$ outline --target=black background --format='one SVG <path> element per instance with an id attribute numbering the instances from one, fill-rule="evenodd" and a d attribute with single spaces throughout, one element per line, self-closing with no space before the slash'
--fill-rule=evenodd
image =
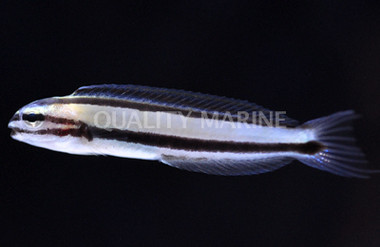
<path id="1" fill-rule="evenodd" d="M 26 1 L 22 4 L 4 0 L 0 5 L 1 31 L 1 66 L 0 70 L 2 118 L 2 161 L 0 165 L 0 246 L 169 246 L 380 246 L 379 226 L 380 187 L 378 174 L 367 180 L 343 178 L 313 169 L 296 162 L 273 173 L 243 177 L 220 177 L 179 171 L 156 162 L 108 157 L 91 157 L 70 155 L 37 148 L 13 140 L 9 137 L 8 120 L 18 108 L 34 100 L 46 97 L 69 94 L 80 86 L 101 83 L 131 83 L 189 90 L 249 100 L 275 110 L 286 110 L 289 116 L 304 121 L 348 109 L 354 109 L 364 116 L 354 124 L 359 144 L 367 155 L 370 167 L 379 168 L 379 142 L 380 28 L 380 5 L 378 1 L 206 1 L 147 2 L 127 2 L 121 5 L 111 3 L 71 4 L 62 1 Z"/>

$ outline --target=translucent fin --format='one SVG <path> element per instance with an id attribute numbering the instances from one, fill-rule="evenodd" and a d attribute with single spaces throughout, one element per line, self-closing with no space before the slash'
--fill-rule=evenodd
<path id="1" fill-rule="evenodd" d="M 160 161 L 168 165 L 181 169 L 196 172 L 210 174 L 214 175 L 235 176 L 257 174 L 269 172 L 273 171 L 282 167 L 289 163 L 294 159 L 286 157 L 275 157 L 262 159 L 248 160 L 235 160 L 231 159 L 215 160 L 217 159 L 210 160 L 205 158 L 203 159 L 194 159 L 182 157 L 168 156 L 164 155 Z"/>
<path id="2" fill-rule="evenodd" d="M 355 145 L 355 140 L 352 136 L 352 121 L 359 116 L 351 110 L 340 112 L 324 117 L 307 122 L 300 127 L 303 128 L 311 128 L 315 130 L 315 139 L 326 147 L 324 150 L 314 155 L 305 156 L 304 158 L 299 158 L 300 161 L 309 166 L 341 176 L 363 178 L 368 178 L 370 174 L 380 172 L 379 170 L 374 170 L 366 169 L 364 165 L 366 163 L 365 156 L 360 149 L 360 148 Z"/>
<path id="3" fill-rule="evenodd" d="M 202 111 L 222 115 L 228 112 L 232 117 L 237 116 L 238 112 L 247 112 L 250 114 L 253 112 L 259 112 L 269 119 L 271 112 L 273 115 L 273 112 L 263 107 L 244 100 L 238 100 L 230 98 L 186 91 L 182 90 L 158 88 L 145 86 L 105 84 L 103 85 L 95 85 L 82 87 L 76 90 L 71 96 L 77 96 L 100 97 L 113 98 L 132 101 L 142 103 L 146 103 L 160 105 L 171 107 L 181 110 Z M 295 120 L 282 115 L 281 118 L 286 120 L 280 122 L 289 127 L 294 127 L 298 125 L 298 121 Z"/>

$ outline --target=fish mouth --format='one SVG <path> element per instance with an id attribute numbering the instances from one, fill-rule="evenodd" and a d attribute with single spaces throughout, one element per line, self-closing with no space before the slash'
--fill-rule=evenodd
<path id="1" fill-rule="evenodd" d="M 15 140 L 21 141 L 22 137 L 22 131 L 20 131 L 20 129 L 15 128 L 11 128 L 10 137 Z"/>
<path id="2" fill-rule="evenodd" d="M 11 129 L 10 137 L 11 136 L 12 137 L 16 135 L 18 133 L 13 129 Z"/>
<path id="3" fill-rule="evenodd" d="M 15 113 L 9 121 L 8 124 L 8 128 L 11 128 L 12 129 L 16 127 L 16 123 L 20 120 L 20 114 L 19 116 L 18 112 Z"/>
<path id="4" fill-rule="evenodd" d="M 18 128 L 18 123 L 20 119 L 20 115 L 16 112 L 9 121 L 8 126 L 11 130 L 10 136 L 13 137 L 17 135 L 19 133 Z"/>
<path id="5" fill-rule="evenodd" d="M 14 117 L 17 115 L 13 116 L 11 120 L 10 120 L 8 124 L 8 128 L 12 129 L 11 130 L 10 136 L 13 137 L 14 137 L 20 132 L 20 128 L 19 130 L 17 122 L 17 117 Z"/>
<path id="6" fill-rule="evenodd" d="M 8 128 L 12 129 L 11 130 L 10 136 L 12 137 L 16 135 L 16 132 L 15 127 L 16 127 L 13 118 L 14 120 L 14 115 L 11 120 L 10 120 L 8 124 Z"/>

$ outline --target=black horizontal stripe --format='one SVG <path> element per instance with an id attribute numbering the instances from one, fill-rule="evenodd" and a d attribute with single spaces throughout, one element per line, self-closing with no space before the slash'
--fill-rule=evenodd
<path id="1" fill-rule="evenodd" d="M 113 129 L 109 130 L 95 127 L 90 127 L 82 123 L 79 128 L 71 128 L 63 129 L 59 128 L 53 129 L 46 129 L 33 131 L 14 128 L 11 134 L 20 133 L 25 133 L 43 135 L 49 134 L 59 136 L 65 136 L 70 135 L 76 137 L 83 137 L 90 141 L 96 138 L 121 141 L 135 143 L 145 145 L 179 150 L 194 151 L 219 152 L 244 153 L 259 153 L 282 152 L 295 152 L 303 154 L 315 154 L 323 150 L 325 147 L 321 144 L 315 141 L 304 143 L 263 143 L 243 142 L 208 140 L 181 137 L 142 132 L 137 132 L 125 130 Z"/>
<path id="2" fill-rule="evenodd" d="M 207 116 L 208 119 L 212 119 L 223 120 L 237 122 L 245 122 L 250 124 L 254 124 L 263 126 L 267 126 L 267 123 L 260 118 L 259 111 L 255 117 L 251 112 L 247 112 L 250 114 L 248 119 L 240 119 L 236 116 L 239 111 L 231 112 L 213 112 L 203 111 L 199 109 L 181 108 L 145 102 L 137 102 L 129 100 L 122 99 L 118 99 L 95 97 L 83 97 L 79 96 L 77 97 L 72 97 L 52 98 L 41 100 L 38 103 L 42 105 L 55 103 L 64 104 L 84 104 L 115 107 L 135 109 L 140 111 L 159 112 L 169 112 L 174 114 L 178 114 L 195 118 L 203 118 Z M 296 126 L 294 124 L 290 124 L 286 122 L 279 122 L 281 125 L 281 127 L 287 127 L 292 128 Z M 265 115 L 266 119 L 267 118 L 271 117 Z M 226 114 L 231 114 L 227 117 Z M 271 122 L 275 125 L 274 121 Z M 267 113 L 262 112 L 263 114 Z"/>
<path id="3" fill-rule="evenodd" d="M 62 137 L 64 136 L 83 137 L 87 139 L 87 140 L 92 142 L 93 138 L 91 134 L 88 130 L 88 126 L 86 124 L 82 124 L 77 128 L 64 128 L 44 129 L 36 130 L 36 131 L 14 128 L 12 129 L 11 136 L 15 135 L 18 133 L 22 133 L 40 135 L 54 135 Z"/>
<path id="4" fill-rule="evenodd" d="M 23 114 L 22 116 L 22 120 L 33 122 L 36 121 L 48 121 L 53 123 L 62 124 L 66 124 L 75 125 L 82 124 L 78 121 L 73 120 L 71 119 L 58 117 L 50 116 L 52 115 L 34 114 L 37 116 L 29 116 L 32 114 Z M 17 121 L 21 120 L 20 119 L 20 115 L 19 114 L 15 114 L 10 120 L 10 122 Z"/>
<path id="5" fill-rule="evenodd" d="M 46 115 L 45 118 L 46 121 L 49 121 L 53 123 L 68 125 L 80 125 L 84 123 L 71 119 L 59 117 L 55 117 L 50 115 Z"/>
<path id="6" fill-rule="evenodd" d="M 164 135 L 151 133 L 134 132 L 132 131 L 115 129 L 109 130 L 93 127 L 89 127 L 88 130 L 94 138 L 122 141 L 146 145 L 179 150 L 194 151 L 221 152 L 244 153 L 258 153 L 281 152 L 295 152 L 303 154 L 314 154 L 323 150 L 324 146 L 317 142 L 313 141 L 305 143 L 262 143 L 242 142 L 207 140 Z"/>

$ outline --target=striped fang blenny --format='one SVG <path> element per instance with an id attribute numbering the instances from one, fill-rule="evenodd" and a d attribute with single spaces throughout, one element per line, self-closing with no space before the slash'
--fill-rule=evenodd
<path id="1" fill-rule="evenodd" d="M 186 91 L 131 85 L 109 85 L 82 86 L 69 96 L 47 98 L 33 102 L 19 109 L 10 121 L 8 127 L 12 129 L 11 136 L 15 139 L 32 145 L 66 153 L 86 155 L 109 155 L 121 157 L 160 161 L 168 165 L 185 170 L 218 175 L 245 175 L 265 173 L 282 167 L 296 159 L 309 166 L 342 176 L 365 178 L 375 171 L 364 168 L 365 156 L 353 142 L 351 122 L 358 116 L 351 110 L 340 112 L 301 124 L 285 116 L 283 112 L 271 111 L 248 101 L 239 100 Z"/>

